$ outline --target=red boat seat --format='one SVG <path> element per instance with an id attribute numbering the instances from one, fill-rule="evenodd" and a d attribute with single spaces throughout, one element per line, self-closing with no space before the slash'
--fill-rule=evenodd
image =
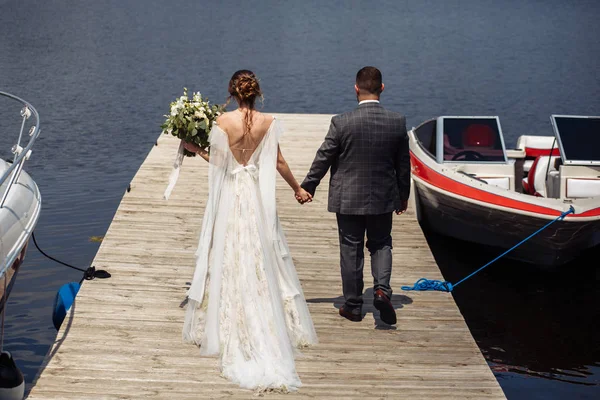
<path id="1" fill-rule="evenodd" d="M 533 162 L 531 168 L 527 177 L 522 180 L 524 192 L 536 196 L 546 197 L 546 176 L 547 172 L 556 170 L 554 167 L 554 161 L 560 156 L 537 156 Z"/>
<path id="2" fill-rule="evenodd" d="M 517 140 L 516 148 L 525 151 L 524 172 L 529 172 L 535 159 L 539 156 L 556 156 L 560 155 L 559 149 L 554 141 L 554 137 L 550 136 L 537 136 L 523 135 Z"/>
<path id="3" fill-rule="evenodd" d="M 495 134 L 491 127 L 487 125 L 481 124 L 470 124 L 467 128 L 463 133 L 463 146 L 466 148 L 472 147 L 487 148 L 493 148 L 495 141 Z"/>

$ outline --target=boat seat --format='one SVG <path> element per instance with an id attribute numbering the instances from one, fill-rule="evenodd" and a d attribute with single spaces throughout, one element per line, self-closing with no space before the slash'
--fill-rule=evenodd
<path id="1" fill-rule="evenodd" d="M 527 177 L 522 180 L 524 192 L 532 195 L 545 197 L 547 196 L 546 177 L 547 172 L 556 171 L 555 164 L 555 160 L 559 158 L 559 156 L 537 156 L 533 162 L 531 168 Z"/>
<path id="2" fill-rule="evenodd" d="M 524 135 L 518 138 L 516 146 L 517 149 L 525 151 L 525 159 L 523 167 L 524 172 L 529 172 L 531 169 L 536 158 L 540 156 L 556 156 L 560 155 L 560 150 L 554 142 L 554 137 L 546 136 L 534 136 Z"/>
<path id="3" fill-rule="evenodd" d="M 464 148 L 493 148 L 495 141 L 495 134 L 491 127 L 483 124 L 472 124 L 463 132 L 462 139 Z"/>

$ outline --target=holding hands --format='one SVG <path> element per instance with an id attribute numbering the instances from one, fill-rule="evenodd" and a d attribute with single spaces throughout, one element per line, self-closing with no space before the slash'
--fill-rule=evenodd
<path id="1" fill-rule="evenodd" d="M 297 201 L 301 204 L 303 204 L 307 202 L 312 202 L 312 195 L 302 188 L 301 187 L 295 191 L 295 197 Z"/>

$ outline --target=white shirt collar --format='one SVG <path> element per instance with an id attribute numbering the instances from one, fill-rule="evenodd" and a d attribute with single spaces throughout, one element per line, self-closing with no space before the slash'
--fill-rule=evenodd
<path id="1" fill-rule="evenodd" d="M 364 100 L 359 102 L 359 105 L 367 103 L 379 103 L 379 100 Z"/>

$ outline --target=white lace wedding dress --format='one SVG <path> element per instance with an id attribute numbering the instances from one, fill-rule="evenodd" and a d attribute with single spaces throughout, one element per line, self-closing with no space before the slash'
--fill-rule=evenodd
<path id="1" fill-rule="evenodd" d="M 215 123 L 210 135 L 209 198 L 206 206 L 196 258 L 196 268 L 189 292 L 183 334 L 184 340 L 200 346 L 200 355 L 219 355 L 222 375 L 242 387 L 259 391 L 270 390 L 293 391 L 301 385 L 295 366 L 296 349 L 318 342 L 315 331 L 276 210 L 275 193 L 278 144 L 283 129 L 279 120 L 274 121 L 245 166 L 238 163 L 230 150 L 227 135 Z"/>

